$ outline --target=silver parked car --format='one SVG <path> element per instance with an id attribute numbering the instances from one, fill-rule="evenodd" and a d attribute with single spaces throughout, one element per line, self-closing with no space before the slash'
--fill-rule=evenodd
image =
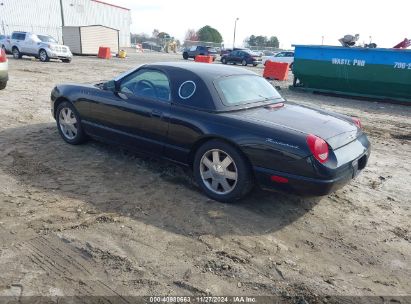
<path id="1" fill-rule="evenodd" d="M 42 35 L 26 32 L 13 32 L 11 36 L 10 43 L 6 48 L 9 48 L 15 59 L 20 59 L 23 55 L 32 56 L 40 59 L 41 61 L 46 62 L 52 59 L 60 59 L 64 62 L 70 63 L 73 56 L 68 46 L 60 45 L 53 37 L 46 35 Z"/>
<path id="2" fill-rule="evenodd" d="M 7 46 L 9 45 L 10 41 L 10 36 L 4 35 L 0 35 L 0 47 L 4 50 L 5 50 L 6 53 L 9 53 Z"/>
<path id="3" fill-rule="evenodd" d="M 8 60 L 6 56 L 5 50 L 2 47 L 0 50 L 0 90 L 5 89 L 7 84 L 8 78 Z"/>

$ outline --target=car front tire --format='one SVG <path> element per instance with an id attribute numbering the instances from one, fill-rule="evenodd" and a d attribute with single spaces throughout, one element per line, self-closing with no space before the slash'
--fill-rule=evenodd
<path id="1" fill-rule="evenodd" d="M 242 61 L 242 65 L 245 66 L 247 66 L 247 62 L 244 58 Z"/>
<path id="2" fill-rule="evenodd" d="M 80 116 L 74 106 L 69 102 L 63 102 L 57 107 L 56 114 L 56 120 L 57 126 L 59 133 L 63 139 L 68 143 L 73 145 L 77 145 L 82 143 L 86 141 L 87 137 L 82 128 L 81 124 L 81 120 Z"/>
<path id="3" fill-rule="evenodd" d="M 71 63 L 71 60 L 73 59 L 62 59 L 62 62 L 65 63 Z"/>
<path id="4" fill-rule="evenodd" d="M 22 57 L 22 55 L 17 47 L 13 47 L 12 52 L 13 58 L 16 59 L 21 59 Z"/>
<path id="5" fill-rule="evenodd" d="M 224 56 L 221 60 L 222 64 L 227 64 L 227 60 Z"/>
<path id="6" fill-rule="evenodd" d="M 183 53 L 183 59 L 187 60 L 189 58 L 188 53 L 184 52 L 186 53 Z"/>
<path id="7" fill-rule="evenodd" d="M 201 146 L 196 152 L 193 167 L 194 178 L 206 195 L 215 200 L 222 202 L 234 202 L 239 200 L 249 193 L 253 186 L 253 180 L 250 166 L 244 156 L 233 146 L 221 140 L 210 140 Z"/>
<path id="8" fill-rule="evenodd" d="M 41 49 L 39 52 L 39 57 L 40 61 L 44 62 L 48 62 L 50 59 L 47 53 L 44 49 Z"/>
<path id="9" fill-rule="evenodd" d="M 2 90 L 6 88 L 7 84 L 7 82 L 0 82 L 0 90 Z"/>

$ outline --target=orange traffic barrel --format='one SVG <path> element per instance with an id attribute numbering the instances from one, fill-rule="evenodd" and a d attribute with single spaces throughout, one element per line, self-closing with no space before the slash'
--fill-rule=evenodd
<path id="1" fill-rule="evenodd" d="M 111 52 L 109 47 L 99 47 L 98 58 L 106 59 L 110 59 L 111 57 Z"/>
<path id="2" fill-rule="evenodd" d="M 211 63 L 213 62 L 213 57 L 211 56 L 198 55 L 194 57 L 196 62 Z"/>
<path id="3" fill-rule="evenodd" d="M 263 76 L 265 78 L 280 80 L 286 80 L 288 79 L 289 65 L 288 63 L 284 63 L 267 61 L 264 69 Z"/>

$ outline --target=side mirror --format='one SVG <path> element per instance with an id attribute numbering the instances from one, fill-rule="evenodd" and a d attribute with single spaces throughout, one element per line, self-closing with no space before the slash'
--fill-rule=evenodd
<path id="1" fill-rule="evenodd" d="M 103 88 L 104 90 L 108 90 L 113 92 L 117 92 L 118 90 L 118 86 L 115 80 L 111 80 L 109 81 L 104 83 Z"/>

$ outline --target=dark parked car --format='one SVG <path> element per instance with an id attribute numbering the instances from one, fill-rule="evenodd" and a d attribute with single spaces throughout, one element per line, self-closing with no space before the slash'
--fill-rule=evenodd
<path id="1" fill-rule="evenodd" d="M 161 52 L 163 48 L 159 45 L 158 46 L 155 42 L 147 41 L 148 42 L 143 42 L 142 45 L 142 49 L 154 51 L 159 52 Z"/>
<path id="2" fill-rule="evenodd" d="M 212 47 L 206 46 L 193 46 L 189 48 L 186 48 L 183 53 L 183 58 L 185 59 L 194 58 L 198 55 L 212 56 L 213 57 L 213 61 L 216 59 L 217 55 L 218 54 L 216 49 Z"/>
<path id="3" fill-rule="evenodd" d="M 250 49 L 242 48 L 235 48 L 233 49 L 229 48 L 225 48 L 227 49 L 222 49 L 220 52 L 220 56 L 222 56 L 228 54 L 233 51 L 240 50 L 248 50 Z"/>
<path id="4" fill-rule="evenodd" d="M 221 57 L 221 62 L 224 64 L 230 63 L 237 64 L 241 64 L 244 66 L 251 64 L 255 66 L 262 63 L 262 61 L 261 56 L 260 56 L 255 53 L 251 51 L 243 50 L 235 50 Z"/>
<path id="5" fill-rule="evenodd" d="M 143 65 L 105 83 L 91 84 L 62 84 L 55 87 L 51 94 L 51 112 L 57 123 L 58 132 L 68 144 L 79 144 L 92 137 L 179 163 L 191 168 L 197 183 L 210 198 L 226 202 L 238 200 L 248 193 L 255 183 L 265 189 L 288 191 L 301 194 L 324 195 L 347 183 L 365 167 L 370 153 L 370 145 L 358 119 L 338 114 L 286 102 L 271 84 L 263 78 L 245 69 L 201 63 L 195 64 L 174 62 Z"/>

